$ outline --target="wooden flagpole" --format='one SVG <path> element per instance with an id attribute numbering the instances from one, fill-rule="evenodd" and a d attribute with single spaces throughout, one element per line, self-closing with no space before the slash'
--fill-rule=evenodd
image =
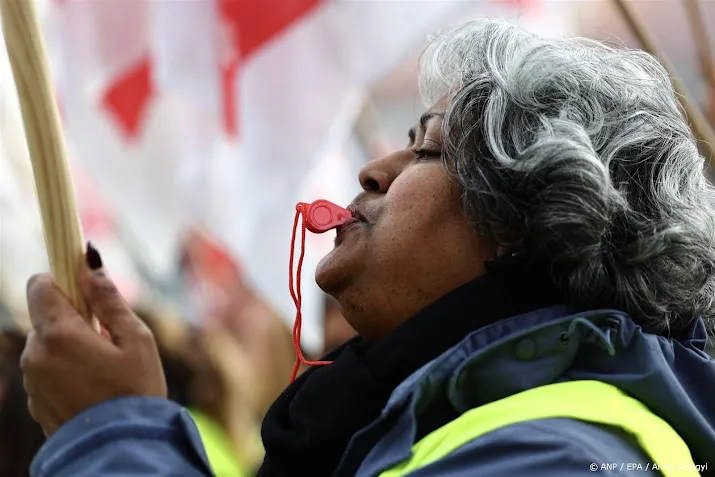
<path id="1" fill-rule="evenodd" d="M 711 102 L 715 101 L 715 61 L 708 32 L 704 14 L 701 5 L 700 0 L 684 0 L 684 5 L 690 26 L 699 60 L 700 68 L 706 82 L 706 102 Z M 709 103 L 705 114 L 711 124 L 715 123 L 715 105 Z"/>
<path id="2" fill-rule="evenodd" d="M 637 17 L 626 0 L 614 0 L 616 6 L 645 51 L 657 57 L 670 76 L 673 86 L 677 94 L 681 96 L 681 103 L 691 124 L 693 132 L 697 139 L 709 145 L 711 150 L 708 154 L 711 166 L 715 169 L 715 157 L 711 151 L 715 146 L 715 132 L 698 105 L 688 100 L 690 96 L 671 63 L 659 50 L 656 46 L 654 40 L 645 26 Z"/>
<path id="3" fill-rule="evenodd" d="M 684 0 L 684 4 L 694 41 L 700 65 L 701 71 L 707 83 L 710 90 L 715 89 L 715 62 L 708 33 L 704 15 L 700 4 L 700 0 Z"/>
<path id="4" fill-rule="evenodd" d="M 49 65 L 36 7 L 35 0 L 0 0 L 0 14 L 5 42 L 20 102 L 27 144 L 30 155 L 48 255 L 52 273 L 58 286 L 79 312 L 99 330 L 99 323 L 91 317 L 79 286 L 79 272 L 84 253 L 84 244 L 58 111 L 54 97 Z"/>

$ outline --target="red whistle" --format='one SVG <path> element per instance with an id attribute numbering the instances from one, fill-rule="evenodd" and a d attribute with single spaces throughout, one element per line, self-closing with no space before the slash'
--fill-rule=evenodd
<path id="1" fill-rule="evenodd" d="M 326 200 L 318 200 L 310 204 L 301 202 L 296 205 L 296 214 L 292 234 L 289 264 L 289 284 L 290 292 L 296 306 L 297 311 L 292 333 L 294 346 L 296 353 L 296 360 L 291 377 L 291 382 L 295 382 L 301 363 L 310 366 L 319 366 L 332 364 L 328 361 L 308 361 L 304 356 L 300 347 L 302 319 L 301 308 L 302 303 L 301 288 L 301 272 L 305 251 L 306 230 L 316 234 L 324 233 L 341 225 L 353 217 L 352 213 L 348 210 Z M 301 239 L 301 248 L 295 280 L 295 288 L 293 275 L 294 265 L 294 253 L 296 237 L 300 215 L 303 215 L 303 225 Z"/>
<path id="2" fill-rule="evenodd" d="M 331 202 L 322 199 L 313 202 L 310 204 L 301 202 L 296 205 L 296 209 L 303 214 L 306 228 L 311 232 L 317 234 L 323 233 L 341 225 L 354 216 L 350 211 Z"/>

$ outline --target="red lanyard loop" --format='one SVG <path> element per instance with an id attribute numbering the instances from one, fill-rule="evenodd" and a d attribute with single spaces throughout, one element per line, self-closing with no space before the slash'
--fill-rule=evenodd
<path id="1" fill-rule="evenodd" d="M 316 233 L 322 233 L 341 225 L 353 215 L 345 209 L 325 200 L 318 200 L 311 204 L 297 203 L 292 235 L 289 265 L 289 287 L 291 295 L 296 307 L 296 316 L 292 332 L 293 343 L 296 354 L 296 361 L 291 376 L 291 384 L 296 380 L 301 363 L 307 366 L 321 366 L 331 364 L 331 361 L 309 361 L 304 357 L 301 347 L 302 306 L 301 283 L 302 268 L 305 252 L 306 230 Z M 293 277 L 295 244 L 299 220 L 302 215 L 300 252 L 297 266 L 295 282 Z"/>

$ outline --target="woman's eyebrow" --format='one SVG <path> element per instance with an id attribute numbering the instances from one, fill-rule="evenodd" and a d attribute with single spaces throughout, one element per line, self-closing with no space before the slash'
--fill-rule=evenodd
<path id="1" fill-rule="evenodd" d="M 439 117 L 443 118 L 445 113 L 428 112 L 423 114 L 420 118 L 419 123 L 420 124 L 419 129 L 423 136 L 425 134 L 428 122 L 434 118 Z M 416 136 L 416 132 L 415 128 L 411 128 L 408 132 L 410 143 L 414 143 Z"/>
<path id="2" fill-rule="evenodd" d="M 427 126 L 428 122 L 434 118 L 439 117 L 444 118 L 444 113 L 430 112 L 423 114 L 420 119 L 420 131 L 424 134 L 426 131 Z"/>

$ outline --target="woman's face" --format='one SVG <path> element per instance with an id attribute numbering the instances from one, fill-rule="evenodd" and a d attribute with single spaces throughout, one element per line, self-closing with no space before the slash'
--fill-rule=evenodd
<path id="1" fill-rule="evenodd" d="M 440 164 L 443 115 L 446 105 L 442 102 L 432 107 L 409 133 L 409 142 L 406 148 L 370 162 L 364 166 L 359 175 L 359 180 L 364 191 L 353 202 L 350 207 L 360 221 L 338 229 L 334 250 L 321 260 L 316 272 L 316 281 L 322 289 L 336 298 L 347 321 L 365 338 L 375 341 L 390 332 L 414 314 L 443 295 L 483 273 L 484 261 L 496 255 L 496 248 L 469 225 L 460 208 L 460 189 L 447 176 Z"/>

